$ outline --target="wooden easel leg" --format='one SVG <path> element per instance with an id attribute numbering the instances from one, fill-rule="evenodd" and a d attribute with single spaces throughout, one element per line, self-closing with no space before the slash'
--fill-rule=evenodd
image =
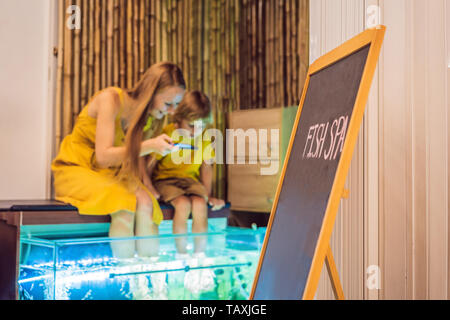
<path id="1" fill-rule="evenodd" d="M 345 298 L 342 286 L 340 281 L 339 276 L 333 256 L 332 251 L 330 245 L 328 245 L 328 248 L 325 260 L 326 265 L 331 282 L 333 291 L 336 299 L 339 300 L 344 300 Z"/>

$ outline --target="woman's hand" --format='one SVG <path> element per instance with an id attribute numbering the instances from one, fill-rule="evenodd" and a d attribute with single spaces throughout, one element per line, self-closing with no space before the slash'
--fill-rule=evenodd
<path id="1" fill-rule="evenodd" d="M 212 211 L 217 211 L 221 209 L 225 206 L 225 201 L 221 199 L 214 198 L 210 198 L 209 197 L 208 202 L 212 207 Z"/>
<path id="2" fill-rule="evenodd" d="M 161 198 L 161 194 L 155 189 L 151 182 L 150 183 L 146 183 L 144 184 L 147 188 L 153 195 L 156 199 L 157 200 L 159 200 Z"/>
<path id="3" fill-rule="evenodd" d="M 143 183 L 146 188 L 147 186 L 148 191 L 150 191 L 156 199 L 156 200 L 160 200 L 158 199 L 161 198 L 161 194 L 157 191 L 153 185 L 152 181 L 150 178 L 150 177 L 145 169 L 146 165 L 145 166 L 145 161 L 142 157 L 141 159 L 142 163 L 141 168 L 143 168 L 143 170 L 141 174 L 142 183 Z"/>
<path id="4" fill-rule="evenodd" d="M 150 153 L 155 152 L 164 156 L 171 152 L 174 146 L 173 145 L 173 141 L 168 135 L 164 134 L 152 139 L 149 139 L 143 142 L 141 155 L 146 155 Z"/>

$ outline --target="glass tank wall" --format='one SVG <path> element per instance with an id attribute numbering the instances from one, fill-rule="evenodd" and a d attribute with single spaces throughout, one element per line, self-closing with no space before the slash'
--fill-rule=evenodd
<path id="1" fill-rule="evenodd" d="M 21 251 L 18 286 L 20 299 L 59 300 L 100 300 L 133 299 L 137 300 L 150 299 L 172 299 L 177 300 L 190 299 L 239 300 L 248 299 L 259 258 L 266 228 L 248 229 L 226 227 L 226 219 L 210 219 L 209 232 L 201 235 L 172 235 L 171 221 L 164 221 L 160 227 L 160 236 L 140 238 L 107 238 L 109 224 L 42 226 L 32 226 L 24 227 L 21 239 Z M 131 244 L 160 248 L 149 257 L 118 258 L 114 250 Z M 203 252 L 193 252 L 199 241 L 206 246 Z M 181 242 L 187 249 L 187 253 L 178 253 Z"/>

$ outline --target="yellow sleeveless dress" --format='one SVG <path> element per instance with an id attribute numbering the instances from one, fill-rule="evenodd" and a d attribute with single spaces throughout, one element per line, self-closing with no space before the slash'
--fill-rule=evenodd
<path id="1" fill-rule="evenodd" d="M 60 147 L 59 153 L 52 163 L 52 170 L 54 177 L 55 195 L 57 200 L 65 202 L 77 207 L 80 214 L 87 215 L 106 215 L 125 210 L 135 213 L 137 200 L 135 194 L 128 189 L 125 184 L 119 181 L 116 177 L 120 167 L 104 169 L 98 168 L 95 164 L 95 140 L 97 119 L 93 118 L 88 115 L 89 102 L 80 113 L 71 134 L 65 137 Z M 119 95 L 122 106 L 115 122 L 115 133 L 114 146 L 123 146 L 125 137 L 121 122 L 121 114 L 123 106 L 123 93 L 121 89 L 115 88 Z M 163 215 L 158 202 L 146 187 L 141 182 L 139 186 L 148 193 L 153 203 L 153 220 L 158 226 L 163 219 Z"/>

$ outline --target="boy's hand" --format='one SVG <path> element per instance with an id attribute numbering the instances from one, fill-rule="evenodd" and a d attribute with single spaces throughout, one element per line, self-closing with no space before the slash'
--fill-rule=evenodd
<path id="1" fill-rule="evenodd" d="M 225 201 L 221 199 L 213 198 L 209 198 L 208 202 L 212 207 L 212 211 L 217 211 L 221 209 L 225 206 Z"/>

